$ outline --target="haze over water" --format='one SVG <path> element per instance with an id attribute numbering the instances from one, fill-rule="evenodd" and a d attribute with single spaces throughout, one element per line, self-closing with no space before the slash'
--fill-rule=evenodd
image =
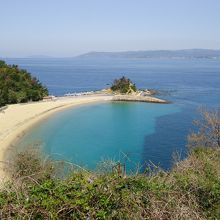
<path id="1" fill-rule="evenodd" d="M 58 95 L 62 95 L 68 92 L 74 92 L 96 90 L 104 88 L 111 83 L 113 79 L 125 75 L 133 80 L 139 88 L 153 88 L 161 91 L 160 97 L 170 100 L 174 103 L 168 105 L 137 103 L 115 103 L 96 104 L 69 109 L 63 112 L 58 113 L 36 127 L 24 137 L 21 144 L 25 144 L 35 141 L 40 141 L 43 143 L 45 152 L 52 155 L 55 158 L 61 158 L 70 160 L 75 163 L 94 169 L 97 163 L 102 159 L 120 159 L 125 161 L 124 153 L 128 156 L 132 162 L 130 162 L 126 159 L 128 166 L 133 167 L 132 163 L 143 163 L 151 161 L 156 164 L 160 164 L 164 168 L 170 168 L 172 161 L 172 153 L 177 151 L 184 155 L 185 151 L 186 137 L 192 127 L 192 120 L 198 117 L 197 110 L 199 107 L 216 108 L 220 108 L 220 60 L 197 59 L 193 60 L 156 60 L 150 59 L 144 60 L 100 59 L 98 60 L 90 59 L 7 59 L 7 63 L 15 63 L 31 72 L 41 80 L 49 89 L 51 94 Z"/>

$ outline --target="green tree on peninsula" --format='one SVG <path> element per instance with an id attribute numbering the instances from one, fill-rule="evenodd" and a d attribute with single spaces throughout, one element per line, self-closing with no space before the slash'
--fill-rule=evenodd
<path id="1" fill-rule="evenodd" d="M 0 61 L 0 107 L 9 104 L 19 103 L 31 101 L 38 101 L 42 99 L 43 99 L 43 97 L 48 95 L 48 91 L 47 88 L 42 85 L 36 77 L 30 76 L 32 75 L 25 70 L 21 69 L 19 69 L 17 65 L 7 65 L 4 61 Z"/>
<path id="2" fill-rule="evenodd" d="M 134 92 L 136 92 L 137 91 L 136 86 L 130 79 L 123 76 L 123 77 L 119 79 L 115 79 L 111 87 L 111 90 L 114 92 L 118 92 L 124 94 L 128 94 Z"/>

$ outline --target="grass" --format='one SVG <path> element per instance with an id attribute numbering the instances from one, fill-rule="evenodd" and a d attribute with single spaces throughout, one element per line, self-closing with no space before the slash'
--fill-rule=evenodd
<path id="1" fill-rule="evenodd" d="M 162 171 L 126 176 L 119 175 L 117 172 L 112 173 L 110 172 L 99 173 L 91 172 L 85 170 L 73 169 L 67 178 L 59 178 L 62 173 L 62 169 L 56 169 L 60 166 L 55 162 L 43 159 L 38 152 L 24 152 L 17 155 L 14 168 L 11 172 L 13 181 L 7 182 L 0 192 L 0 215 L 1 219 L 220 219 L 220 149 L 196 148 L 189 155 L 187 159 L 177 162 L 171 171 L 167 172 Z"/>

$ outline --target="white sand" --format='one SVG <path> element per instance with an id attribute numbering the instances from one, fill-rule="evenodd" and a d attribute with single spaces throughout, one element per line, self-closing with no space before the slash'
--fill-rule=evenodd
<path id="1" fill-rule="evenodd" d="M 5 163 L 5 155 L 7 151 L 10 147 L 18 138 L 22 136 L 22 133 L 26 132 L 33 125 L 43 119 L 56 112 L 67 108 L 73 106 L 95 102 L 112 100 L 112 96 L 100 95 L 87 95 L 89 96 L 75 97 L 64 97 L 60 98 L 55 101 L 45 101 L 25 104 L 21 104 L 9 105 L 8 108 L 0 112 L 0 159 L 1 163 L 0 170 L 0 181 L 7 177 L 6 173 L 2 168 Z"/>

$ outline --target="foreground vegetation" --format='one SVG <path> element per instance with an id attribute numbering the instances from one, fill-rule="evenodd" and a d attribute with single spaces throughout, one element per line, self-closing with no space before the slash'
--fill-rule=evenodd
<path id="1" fill-rule="evenodd" d="M 36 101 L 41 100 L 44 96 L 48 95 L 48 91 L 38 80 L 25 70 L 19 69 L 17 65 L 8 65 L 3 61 L 0 60 L 0 107 L 9 104 L 19 103 L 31 101 Z"/>
<path id="2" fill-rule="evenodd" d="M 14 166 L 11 166 L 11 173 L 12 181 L 8 182 L 0 191 L 0 218 L 3 219 L 188 219 L 220 219 L 220 149 L 217 144 L 220 136 L 219 130 L 220 120 L 217 113 L 210 113 L 204 118 L 204 122 L 198 131 L 189 136 L 189 145 L 191 146 L 188 157 L 182 161 L 177 160 L 171 171 L 167 172 L 160 170 L 153 170 L 147 169 L 145 173 L 127 176 L 122 173 L 120 168 L 109 172 L 90 172 L 83 169 L 76 169 L 72 168 L 67 178 L 61 178 L 63 171 L 61 162 L 53 162 L 45 159 L 40 155 L 38 151 L 27 151 L 17 154 L 14 161 Z M 209 147 L 199 147 L 201 137 L 205 139 L 206 134 L 209 134 Z M 203 124 L 207 129 L 203 129 Z"/>

